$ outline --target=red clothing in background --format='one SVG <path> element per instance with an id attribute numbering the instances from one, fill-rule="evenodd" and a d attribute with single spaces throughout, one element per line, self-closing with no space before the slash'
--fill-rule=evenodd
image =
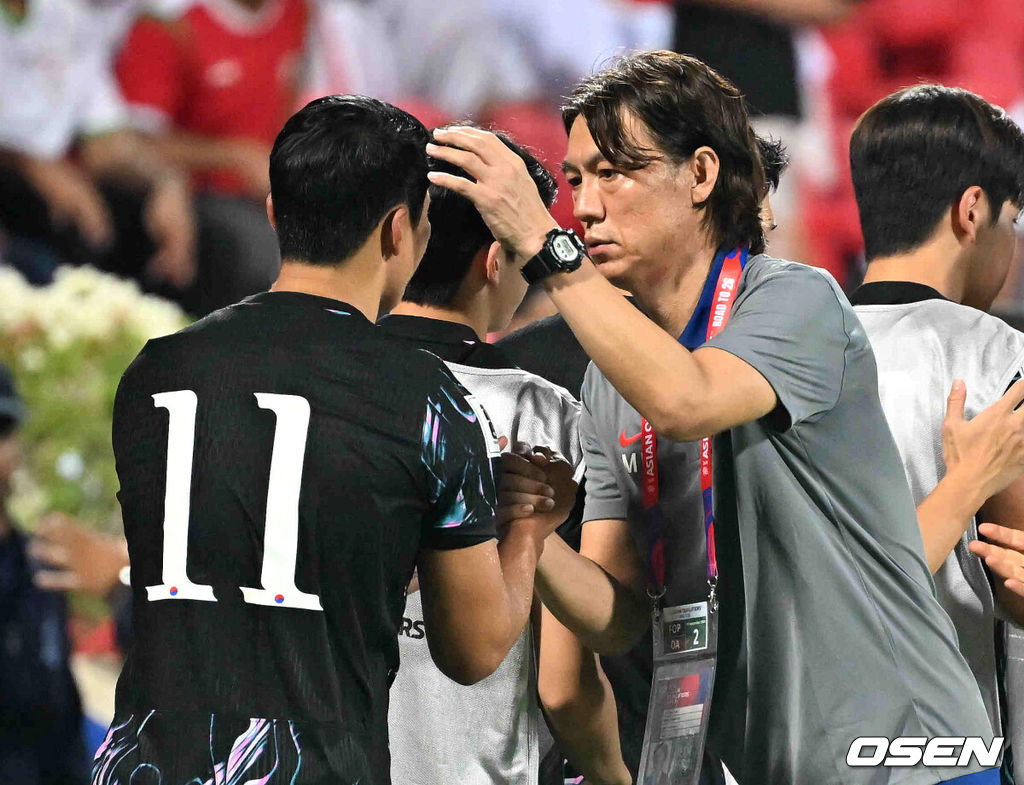
<path id="1" fill-rule="evenodd" d="M 179 17 L 170 21 L 143 18 L 132 29 L 117 63 L 117 74 L 126 102 L 153 127 L 221 139 L 249 140 L 270 146 L 294 108 L 306 30 L 307 10 L 303 0 L 267 0 L 260 10 L 252 12 L 232 0 L 198 0 Z M 211 170 L 196 177 L 196 186 L 226 194 L 241 191 L 240 179 L 227 170 Z"/>
<path id="2" fill-rule="evenodd" d="M 849 165 L 849 138 L 858 117 L 874 103 L 897 89 L 927 81 L 973 90 L 987 100 L 1008 109 L 1024 97 L 1024 6 L 1017 0 L 863 0 L 845 21 L 822 31 L 834 56 L 834 66 L 828 88 L 835 160 L 836 180 L 831 186 L 807 186 L 803 195 L 803 213 L 814 264 L 841 270 L 851 256 L 863 248 Z"/>

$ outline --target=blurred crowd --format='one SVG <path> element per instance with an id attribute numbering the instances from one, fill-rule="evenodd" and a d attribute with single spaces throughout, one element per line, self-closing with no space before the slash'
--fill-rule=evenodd
<path id="1" fill-rule="evenodd" d="M 693 0 L 451 0 L 442 3 L 360 0 L 0 0 L 0 262 L 15 266 L 32 282 L 47 283 L 60 263 L 87 264 L 138 280 L 147 289 L 174 299 L 197 316 L 264 288 L 273 280 L 279 259 L 265 212 L 269 149 L 285 118 L 311 97 L 333 92 L 355 92 L 382 97 L 418 115 L 428 126 L 465 118 L 502 128 L 538 152 L 548 167 L 557 170 L 566 142 L 557 107 L 567 87 L 614 54 L 638 48 L 671 48 L 696 55 L 740 85 L 753 109 L 760 134 L 784 141 L 793 163 L 776 197 L 775 253 L 825 267 L 847 286 L 857 282 L 861 245 L 846 153 L 851 124 L 872 102 L 900 85 L 927 80 L 966 87 L 1014 112 L 1024 115 L 1024 11 L 1016 0 Z M 564 194 L 553 209 L 562 224 L 573 224 L 571 202 Z"/>

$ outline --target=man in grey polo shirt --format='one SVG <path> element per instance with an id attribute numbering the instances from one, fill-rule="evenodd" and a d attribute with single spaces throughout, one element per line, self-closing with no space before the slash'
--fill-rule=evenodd
<path id="1" fill-rule="evenodd" d="M 629 465 L 637 443 L 646 443 L 641 414 L 657 434 L 658 501 L 665 530 L 701 528 L 700 501 L 690 504 L 699 466 L 688 447 L 673 444 L 716 434 L 714 479 L 721 631 L 709 742 L 742 784 L 831 785 L 884 782 L 927 785 L 983 770 L 976 759 L 964 768 L 852 768 L 846 763 L 851 744 L 859 736 L 992 736 L 979 691 L 955 643 L 952 624 L 935 600 L 907 481 L 879 402 L 873 356 L 859 321 L 833 279 L 821 271 L 765 256 L 758 209 L 762 174 L 743 101 L 735 88 L 697 60 L 669 53 L 643 53 L 625 58 L 577 87 L 563 112 L 570 139 L 564 165 L 592 260 L 573 257 L 520 171 L 486 133 L 465 130 L 435 136 L 458 151 L 427 150 L 461 165 L 477 182 L 432 174 L 432 180 L 473 198 L 497 238 L 521 258 L 529 275 L 546 269 L 545 287 L 596 366 L 587 373 L 581 429 L 586 449 L 589 512 L 606 532 L 603 556 L 591 562 L 562 547 L 546 547 L 535 585 L 547 605 L 584 643 L 600 651 L 625 647 L 647 622 L 640 551 L 653 553 L 642 522 L 651 513 Z M 669 605 L 705 597 L 703 554 L 664 542 Z M 734 290 L 735 304 L 726 328 L 702 347 L 720 292 L 719 275 L 733 248 L 746 246 L 751 254 Z M 527 464 L 519 481 L 505 485 L 506 515 L 538 491 Z M 624 301 L 604 277 L 632 292 L 648 318 Z M 636 458 L 639 470 L 650 472 L 650 455 Z"/>

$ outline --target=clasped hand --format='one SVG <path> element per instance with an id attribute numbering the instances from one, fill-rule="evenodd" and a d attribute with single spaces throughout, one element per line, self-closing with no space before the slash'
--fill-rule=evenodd
<path id="1" fill-rule="evenodd" d="M 578 485 L 573 478 L 573 466 L 544 446 L 533 448 L 524 442 L 516 442 L 512 451 L 501 455 L 501 473 L 498 492 L 498 522 L 503 531 L 514 525 L 533 527 L 537 536 L 543 538 L 550 534 L 567 519 L 575 503 Z"/>

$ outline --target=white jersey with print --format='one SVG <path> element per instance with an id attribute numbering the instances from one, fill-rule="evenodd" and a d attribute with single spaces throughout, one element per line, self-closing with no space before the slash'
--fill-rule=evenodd
<path id="1" fill-rule="evenodd" d="M 81 0 L 31 0 L 22 19 L 0 14 L 0 145 L 30 156 L 51 159 L 63 157 L 78 137 L 108 132 L 124 126 L 126 112 L 111 70 L 111 48 L 117 33 L 135 11 L 129 2 L 115 2 L 94 6 Z"/>
<path id="2" fill-rule="evenodd" d="M 966 418 L 971 418 L 1000 398 L 1024 364 L 1024 335 L 1001 320 L 975 309 L 937 297 L 909 303 L 855 306 L 869 339 L 877 359 L 880 399 L 904 464 L 916 505 L 933 490 L 945 473 L 941 431 L 947 398 L 954 379 L 962 378 L 967 386 Z M 977 524 L 974 520 L 934 577 L 937 597 L 955 624 L 961 651 L 977 680 L 996 734 L 1002 736 L 997 681 L 994 624 L 998 613 L 983 563 L 968 550 L 968 543 L 977 537 Z"/>
<path id="3" fill-rule="evenodd" d="M 401 667 L 390 692 L 389 731 L 392 762 L 392 781 L 397 785 L 493 785 L 536 785 L 541 754 L 542 721 L 537 700 L 535 643 L 529 623 L 495 673 L 475 685 L 461 686 L 447 678 L 434 665 L 427 646 L 419 591 L 408 595 L 399 641 Z M 447 363 L 476 405 L 481 403 L 499 436 L 553 448 L 574 466 L 577 482 L 585 471 L 577 430 L 579 403 L 568 391 L 521 369 L 490 369 Z"/>

